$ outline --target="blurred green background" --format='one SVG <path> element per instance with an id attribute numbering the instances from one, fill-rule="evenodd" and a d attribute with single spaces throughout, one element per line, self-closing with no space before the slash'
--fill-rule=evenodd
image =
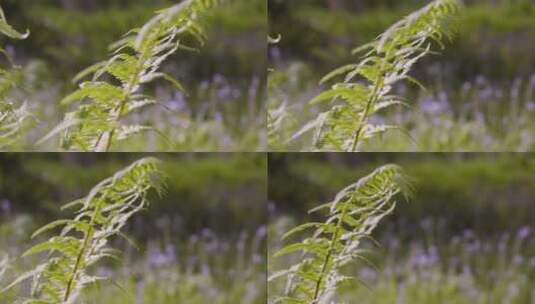
<path id="1" fill-rule="evenodd" d="M 396 163 L 404 168 L 415 189 L 414 198 L 408 203 L 400 203 L 399 208 L 390 219 L 394 221 L 401 220 L 410 227 L 419 225 L 420 220 L 427 217 L 444 219 L 448 233 L 457 233 L 469 228 L 483 234 L 515 230 L 525 225 L 535 223 L 535 213 L 533 209 L 535 202 L 535 154 L 477 153 L 365 153 L 356 155 L 341 153 L 315 153 L 310 155 L 273 153 L 269 158 L 269 200 L 275 202 L 278 210 L 299 218 L 308 216 L 306 211 L 322 202 L 326 202 L 344 187 L 371 172 L 374 168 L 387 163 Z"/>
<path id="2" fill-rule="evenodd" d="M 371 264 L 364 259 L 343 269 L 344 273 L 356 276 L 357 280 L 343 286 L 333 301 L 350 301 L 356 298 L 362 303 L 429 303 L 466 303 L 489 304 L 508 303 L 519 304 L 532 303 L 535 286 L 535 153 L 494 153 L 332 153 L 290 154 L 274 153 L 269 156 L 269 224 L 268 268 L 270 273 L 287 267 L 302 257 L 273 258 L 273 253 L 289 242 L 299 242 L 307 233 L 286 241 L 281 240 L 281 235 L 299 223 L 325 221 L 325 214 L 309 215 L 307 210 L 330 201 L 340 190 L 384 164 L 395 163 L 403 167 L 415 189 L 414 195 L 407 203 L 401 197 L 394 212 L 382 220 L 372 237 L 379 243 L 365 242 L 362 247 L 364 256 Z M 271 300 L 283 293 L 283 281 L 270 283 L 269 296 Z"/>
<path id="3" fill-rule="evenodd" d="M 425 91 L 410 83 L 396 85 L 395 92 L 408 100 L 410 107 L 383 113 L 374 118 L 378 122 L 400 125 L 409 132 L 409 136 L 394 132 L 384 138 L 368 142 L 365 151 L 533 151 L 535 127 L 533 123 L 535 110 L 535 50 L 532 42 L 535 37 L 535 3 L 531 0 L 467 0 L 458 17 L 458 32 L 452 41 L 446 41 L 444 50 L 434 47 L 441 54 L 428 56 L 417 64 L 411 74 L 426 87 Z M 307 102 L 330 84 L 319 86 L 319 81 L 325 74 L 344 64 L 358 62 L 359 58 L 350 54 L 352 49 L 372 40 L 400 18 L 425 5 L 429 1 L 417 0 L 392 1 L 386 0 L 369 1 L 363 0 L 311 0 L 297 1 L 269 0 L 269 36 L 281 38 L 279 42 L 271 45 L 269 52 L 270 65 L 274 70 L 271 74 L 270 107 L 274 109 L 285 103 L 287 109 L 284 127 L 280 133 L 282 143 L 322 109 L 307 106 Z M 298 150 L 310 150 L 308 137 L 286 145 L 281 144 L 272 148 Z"/>
<path id="4" fill-rule="evenodd" d="M 157 0 L 153 1 L 139 0 L 120 1 L 116 0 L 105 1 L 85 0 L 40 1 L 22 0 L 13 1 L 5 0 L 2 4 L 11 23 L 18 29 L 30 29 L 32 37 L 25 41 L 10 42 L 17 50 L 17 57 L 21 59 L 38 58 L 47 61 L 52 74 L 63 80 L 69 80 L 82 69 L 109 56 L 108 46 L 130 30 L 141 26 L 153 16 L 157 10 L 171 6 L 181 1 Z M 257 56 L 265 50 L 265 39 L 259 40 L 259 36 L 266 32 L 265 5 L 260 1 L 242 1 L 238 0 L 211 13 L 204 20 L 208 33 L 209 40 L 206 48 L 202 49 L 200 54 L 180 53 L 170 61 L 179 67 L 180 75 L 189 85 L 210 77 L 215 73 L 237 80 L 248 81 L 252 75 L 262 76 L 265 72 L 261 64 L 262 57 Z M 253 59 L 258 65 L 250 64 Z M 237 13 L 243 18 L 235 18 Z"/>
<path id="5" fill-rule="evenodd" d="M 272 36 L 282 35 L 281 42 L 273 48 L 280 48 L 280 60 L 303 60 L 311 64 L 311 69 L 325 73 L 355 58 L 350 55 L 350 49 L 370 41 L 399 19 L 429 2 L 421 0 L 405 0 L 401 1 L 379 0 L 375 1 L 357 0 L 313 0 L 297 1 L 269 0 L 270 19 L 269 30 Z M 419 65 L 421 77 L 424 81 L 439 72 L 444 85 L 456 86 L 481 75 L 496 81 L 508 81 L 515 77 L 530 77 L 534 72 L 533 67 L 535 63 L 534 47 L 531 41 L 535 34 L 535 3 L 531 0 L 481 0 L 463 2 L 467 5 L 461 13 L 459 35 L 450 43 L 446 43 L 446 48 L 439 57 L 433 56 Z M 435 71 L 435 74 L 424 68 L 430 64 L 447 67 L 447 71 Z"/>
<path id="6" fill-rule="evenodd" d="M 121 151 L 253 151 L 263 147 L 263 124 L 266 112 L 262 111 L 265 91 L 267 22 L 265 17 L 267 6 L 263 0 L 231 0 L 205 14 L 201 19 L 208 38 L 205 45 L 199 48 L 199 52 L 179 51 L 167 60 L 162 69 L 180 81 L 185 87 L 187 94 L 181 94 L 165 82 L 158 82 L 145 88 L 145 92 L 155 94 L 161 105 L 143 114 L 137 115 L 133 120 L 154 126 L 169 138 L 170 144 L 156 134 L 146 135 L 116 148 Z M 75 89 L 72 79 L 78 72 L 93 64 L 109 58 L 108 46 L 119 39 L 130 30 L 141 27 L 159 10 L 176 4 L 181 1 L 157 0 L 153 1 L 139 0 L 120 1 L 70 0 L 55 1 L 7 0 L 1 2 L 8 20 L 18 30 L 30 29 L 31 34 L 26 40 L 14 41 L 1 37 L 0 41 L 23 69 L 18 91 L 13 93 L 13 99 L 21 102 L 26 99 L 32 111 L 39 119 L 21 140 L 18 149 L 33 150 L 57 150 L 57 141 L 41 146 L 34 146 L 35 142 L 53 128 L 69 108 L 59 107 L 59 100 Z"/>
<path id="7" fill-rule="evenodd" d="M 156 221 L 160 218 L 166 218 L 170 221 L 176 221 L 173 234 L 186 236 L 205 227 L 210 227 L 222 233 L 255 228 L 265 221 L 265 209 L 264 203 L 266 188 L 266 161 L 263 155 L 254 153 L 220 154 L 215 153 L 181 154 L 150 154 L 163 160 L 163 171 L 167 178 L 167 194 L 161 198 L 154 198 L 154 203 L 140 219 L 143 230 L 139 231 L 139 238 L 148 236 L 147 232 L 157 230 Z M 2 216 L 13 216 L 26 213 L 32 214 L 34 225 L 39 225 L 59 217 L 70 215 L 60 212 L 59 207 L 63 204 L 85 195 L 101 180 L 145 155 L 136 153 L 79 154 L 75 153 L 49 153 L 9 154 L 3 153 L 0 157 L 0 199 L 9 204 L 9 213 Z"/>
<path id="8" fill-rule="evenodd" d="M 111 246 L 122 251 L 122 261 L 108 260 L 91 270 L 112 278 L 123 290 L 111 284 L 96 285 L 85 292 L 81 299 L 87 303 L 205 303 L 209 301 L 222 304 L 241 303 L 259 304 L 265 302 L 266 234 L 266 193 L 267 189 L 266 172 L 267 161 L 265 155 L 250 153 L 223 154 L 211 153 L 151 154 L 163 161 L 162 170 L 166 178 L 166 192 L 161 198 L 155 195 L 151 199 L 151 206 L 131 219 L 123 231 L 137 245 L 138 249 L 121 237 L 113 240 Z M 7 274 L 3 279 L 0 274 L 0 286 L 6 286 L 15 275 L 30 270 L 36 262 L 35 258 L 19 258 L 22 252 L 43 239 L 31 240 L 30 236 L 37 228 L 56 219 L 69 218 L 72 214 L 60 210 L 60 206 L 87 194 L 97 183 L 147 154 L 36 153 L 10 154 L 3 153 L 0 157 L 0 260 L 7 254 L 11 259 Z M 27 291 L 29 285 L 23 284 L 20 290 L 16 289 L 7 294 L 0 294 L 0 303 L 12 303 L 19 292 Z"/>

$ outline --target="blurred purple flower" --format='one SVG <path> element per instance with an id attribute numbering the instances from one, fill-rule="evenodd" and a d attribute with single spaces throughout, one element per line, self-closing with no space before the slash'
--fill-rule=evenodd
<path id="1" fill-rule="evenodd" d="M 373 281 L 377 279 L 377 272 L 372 269 L 368 267 L 363 267 L 359 272 L 359 276 L 362 281 L 368 282 Z"/>
<path id="2" fill-rule="evenodd" d="M 477 85 L 482 86 L 486 84 L 486 78 L 484 76 L 480 75 L 477 76 L 475 81 Z"/>
<path id="3" fill-rule="evenodd" d="M 162 267 L 171 265 L 175 263 L 177 259 L 176 249 L 174 245 L 170 244 L 166 244 L 165 248 L 163 251 L 159 249 L 154 248 L 149 251 L 148 258 L 148 262 L 150 266 L 155 267 Z"/>
<path id="4" fill-rule="evenodd" d="M 214 236 L 212 231 L 208 228 L 203 228 L 201 232 L 202 237 L 209 238 L 213 237 Z"/>
<path id="5" fill-rule="evenodd" d="M 11 211 L 11 204 L 9 200 L 5 199 L 1 201 L 0 207 L 1 213 L 4 214 L 9 215 Z"/>
<path id="6" fill-rule="evenodd" d="M 517 236 L 519 240 L 524 240 L 530 236 L 531 234 L 531 228 L 527 226 L 523 226 L 525 227 L 520 228 L 517 234 Z"/>
<path id="7" fill-rule="evenodd" d="M 224 76 L 220 74 L 216 73 L 215 75 L 214 73 L 213 79 L 213 83 L 216 84 L 222 84 L 226 83 L 226 80 Z"/>
<path id="8" fill-rule="evenodd" d="M 436 247 L 431 247 L 426 251 L 424 251 L 419 253 L 414 256 L 414 258 L 413 262 L 415 266 L 420 267 L 430 267 L 435 265 L 440 262 L 440 257 L 438 251 Z"/>
<path id="9" fill-rule="evenodd" d="M 524 262 L 524 257 L 520 255 L 518 255 L 518 254 L 514 256 L 513 260 L 513 264 L 517 266 L 519 266 L 523 264 Z"/>
<path id="10" fill-rule="evenodd" d="M 475 235 L 472 230 L 468 229 L 465 229 L 463 232 L 463 238 L 466 239 L 471 239 L 475 237 Z"/>
<path id="11" fill-rule="evenodd" d="M 450 107 L 447 96 L 445 93 L 440 93 L 438 98 L 429 97 L 423 100 L 420 105 L 421 111 L 427 114 L 434 115 L 440 115 L 448 111 L 449 111 Z"/>
<path id="12" fill-rule="evenodd" d="M 529 265 L 533 268 L 535 268 L 535 257 L 532 257 L 529 262 Z"/>
<path id="13" fill-rule="evenodd" d="M 467 92 L 471 90 L 472 86 L 473 85 L 469 82 L 464 82 L 462 87 L 462 91 L 465 92 Z"/>
<path id="14" fill-rule="evenodd" d="M 480 99 L 483 101 L 487 101 L 491 100 L 494 94 L 494 90 L 489 86 L 487 86 L 480 90 L 478 94 Z"/>
<path id="15" fill-rule="evenodd" d="M 280 60 L 281 56 L 281 52 L 279 48 L 273 46 L 269 48 L 270 55 L 273 61 L 277 61 Z"/>
<path id="16" fill-rule="evenodd" d="M 259 227 L 256 232 L 256 237 L 259 238 L 264 238 L 267 234 L 267 226 L 265 225 L 263 225 Z"/>
<path id="17" fill-rule="evenodd" d="M 200 86 L 200 90 L 202 90 L 203 91 L 208 89 L 210 85 L 210 83 L 208 81 L 204 80 L 202 82 L 201 80 Z"/>
<path id="18" fill-rule="evenodd" d="M 225 84 L 225 85 L 218 89 L 217 94 L 218 99 L 223 100 L 230 99 L 232 96 L 233 91 L 231 87 L 229 85 Z"/>
<path id="19" fill-rule="evenodd" d="M 223 117 L 222 113 L 218 111 L 219 112 L 214 113 L 214 121 L 219 122 L 219 123 L 223 122 Z"/>
<path id="20" fill-rule="evenodd" d="M 181 92 L 176 92 L 175 96 L 174 94 L 174 99 L 168 101 L 167 106 L 170 109 L 174 111 L 181 111 L 186 109 L 187 107 L 187 103 L 185 97 L 185 95 Z"/>

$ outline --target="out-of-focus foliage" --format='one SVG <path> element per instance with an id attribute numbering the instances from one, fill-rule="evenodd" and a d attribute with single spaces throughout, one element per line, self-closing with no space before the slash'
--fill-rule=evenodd
<path id="1" fill-rule="evenodd" d="M 151 235 L 147 231 L 157 231 L 157 218 L 166 217 L 177 225 L 175 233 L 197 231 L 208 225 L 221 232 L 234 231 L 242 227 L 252 228 L 263 220 L 265 211 L 261 206 L 265 200 L 266 182 L 265 172 L 267 164 L 264 155 L 238 154 L 219 155 L 209 154 L 203 155 L 185 154 L 181 155 L 161 154 L 155 155 L 166 163 L 161 169 L 167 178 L 166 196 L 157 199 L 148 211 L 139 216 L 139 222 L 146 226 L 139 233 L 139 237 L 147 238 Z M 35 225 L 41 225 L 55 218 L 64 217 L 64 213 L 58 213 L 58 203 L 70 200 L 85 193 L 100 180 L 116 171 L 129 162 L 143 156 L 143 154 L 130 154 L 110 153 L 106 155 L 80 155 L 67 153 L 62 155 L 14 154 L 5 154 L 0 163 L 0 184 L 1 200 L 7 204 L 11 214 L 33 214 Z"/>
<path id="2" fill-rule="evenodd" d="M 280 48 L 280 53 L 271 53 L 272 58 L 280 56 L 281 59 L 300 59 L 314 62 L 314 69 L 320 69 L 322 74 L 328 72 L 334 66 L 339 66 L 351 59 L 346 50 L 374 39 L 389 26 L 419 6 L 423 5 L 427 1 L 396 1 L 389 5 L 381 5 L 381 1 L 375 1 L 360 8 L 353 7 L 349 4 L 363 4 L 363 0 L 351 1 L 336 1 L 347 5 L 346 9 L 329 8 L 325 6 L 326 1 L 311 1 L 299 2 L 270 0 L 270 34 L 283 34 L 283 39 L 273 48 Z M 506 0 L 484 1 L 464 1 L 466 6 L 460 15 L 460 29 L 462 33 L 451 42 L 440 57 L 441 62 L 452 63 L 447 80 L 456 82 L 470 80 L 474 74 L 482 74 L 493 79 L 505 80 L 518 76 L 530 76 L 533 72 L 531 67 L 535 61 L 529 37 L 535 34 L 535 7 L 531 0 L 522 0 L 514 1 Z M 428 60 L 437 61 L 437 57 Z"/>
<path id="3" fill-rule="evenodd" d="M 20 132 L 23 127 L 24 121 L 30 116 L 27 110 L 26 103 L 17 108 L 9 99 L 10 92 L 17 86 L 20 79 L 20 74 L 16 66 L 11 69 L 6 69 L 0 68 L 0 149 L 4 149 L 15 141 L 14 139 Z M 2 8 L 0 6 L 0 34 L 4 35 L 12 39 L 24 39 L 28 37 L 29 33 L 20 33 L 8 24 L 6 17 Z M 7 58 L 7 62 L 11 63 L 11 59 L 4 47 L 0 46 L 0 53 Z"/>
<path id="4" fill-rule="evenodd" d="M 535 214 L 531 210 L 533 203 L 535 177 L 532 173 L 535 167 L 535 159 L 532 154 L 473 154 L 469 153 L 447 154 L 375 153 L 367 154 L 356 156 L 342 154 L 310 155 L 305 156 L 276 154 L 271 155 L 269 160 L 270 182 L 269 194 L 270 200 L 277 202 L 279 208 L 286 213 L 298 216 L 316 205 L 318 200 L 327 200 L 343 186 L 378 165 L 387 162 L 394 162 L 403 167 L 416 190 L 410 204 L 406 204 L 397 210 L 393 218 L 403 218 L 406 224 L 415 225 L 423 218 L 442 217 L 445 221 L 446 227 L 450 233 L 462 231 L 465 227 L 485 233 L 519 228 L 521 224 L 535 221 Z"/>

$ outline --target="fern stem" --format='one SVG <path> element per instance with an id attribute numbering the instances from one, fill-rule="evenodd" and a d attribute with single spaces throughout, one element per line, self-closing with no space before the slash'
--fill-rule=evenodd
<path id="1" fill-rule="evenodd" d="M 372 105 L 376 103 L 379 97 L 379 92 L 382 88 L 384 83 L 384 72 L 380 72 L 380 78 L 377 82 L 372 93 L 372 95 L 369 99 L 366 105 L 365 110 L 362 115 L 359 124 L 358 128 L 355 133 L 351 149 L 350 152 L 356 152 L 359 140 L 364 127 L 366 125 L 368 118 Z"/>
<path id="2" fill-rule="evenodd" d="M 129 101 L 132 94 L 132 90 L 137 83 L 144 66 L 146 59 L 143 59 L 136 68 L 135 75 L 124 89 L 125 95 L 125 99 L 121 100 L 117 108 L 116 112 L 114 116 L 114 123 L 120 121 L 125 104 Z M 96 143 L 94 148 L 95 152 L 108 152 L 111 146 L 112 140 L 116 129 L 115 128 L 110 131 L 100 134 L 99 138 Z"/>
<path id="3" fill-rule="evenodd" d="M 371 107 L 379 100 L 380 96 L 380 92 L 383 88 L 384 84 L 386 71 L 385 70 L 386 63 L 388 62 L 389 57 L 387 57 L 390 49 L 385 52 L 385 56 L 381 63 L 379 75 L 377 80 L 375 83 L 373 91 L 371 96 L 367 103 L 358 128 L 355 134 L 352 146 L 350 152 L 356 152 L 356 151 L 361 134 L 364 127 L 366 125 Z"/>
<path id="4" fill-rule="evenodd" d="M 340 231 L 342 227 L 343 219 L 346 216 L 348 208 L 345 204 L 341 216 L 338 220 L 337 225 L 329 246 L 329 250 L 324 260 L 320 274 L 315 286 L 314 297 L 311 304 L 317 304 L 320 295 L 321 285 L 323 283 L 323 279 L 326 274 L 328 266 L 335 250 L 335 246 L 338 241 Z"/>
<path id="5" fill-rule="evenodd" d="M 82 262 L 83 257 L 87 249 L 90 245 L 93 234 L 93 226 L 95 223 L 97 214 L 99 213 L 101 208 L 99 204 L 92 215 L 89 225 L 88 230 L 85 236 L 83 245 L 77 257 L 77 259 L 72 271 L 71 276 L 69 279 L 65 293 L 64 302 L 68 301 L 71 295 L 72 291 L 72 287 L 76 278 Z"/>

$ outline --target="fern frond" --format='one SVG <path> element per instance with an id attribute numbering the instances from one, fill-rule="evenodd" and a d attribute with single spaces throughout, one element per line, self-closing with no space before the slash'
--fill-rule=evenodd
<path id="1" fill-rule="evenodd" d="M 369 118 L 381 110 L 399 103 L 390 101 L 400 99 L 391 95 L 393 85 L 400 81 L 406 80 L 414 81 L 408 74 L 415 63 L 431 52 L 431 48 L 433 41 L 443 47 L 444 37 L 452 37 L 454 30 L 454 16 L 460 9 L 462 5 L 461 0 L 434 0 L 423 8 L 407 16 L 390 27 L 374 41 L 354 50 L 354 54 L 366 52 L 360 62 L 343 66 L 326 75 L 320 82 L 324 83 L 338 77 L 343 77 L 343 81 L 337 83 L 312 100 L 311 104 L 327 102 L 334 103 L 330 110 L 321 114 L 315 120 L 308 124 L 316 129 L 314 144 L 318 149 L 353 151 L 357 151 L 362 142 L 385 132 L 392 128 L 385 126 L 374 126 L 369 124 Z M 304 132 L 300 132 L 294 137 L 299 137 Z"/>
<path id="2" fill-rule="evenodd" d="M 19 134 L 23 126 L 23 123 L 31 116 L 25 103 L 21 106 L 17 108 L 13 103 L 8 100 L 8 95 L 16 86 L 19 78 L 19 74 L 16 67 L 14 65 L 13 69 L 8 70 L 0 68 L 0 150 L 10 145 L 15 141 L 15 137 Z M 11 26 L 7 22 L 4 12 L 0 6 L 0 33 L 13 39 L 25 39 L 29 36 L 29 31 L 22 33 L 18 32 Z M 8 61 L 12 62 L 11 58 L 4 49 L 0 46 L 0 53 L 7 57 Z"/>
<path id="3" fill-rule="evenodd" d="M 10 25 L 8 23 L 4 12 L 2 8 L 0 6 L 0 33 L 9 37 L 13 39 L 26 39 L 29 35 L 29 29 L 28 31 L 27 29 L 25 33 L 22 33 L 16 30 Z"/>
<path id="4" fill-rule="evenodd" d="M 9 257 L 10 256 L 6 255 L 5 256 L 4 255 L 0 261 L 0 282 L 2 282 L 4 275 L 6 272 L 8 268 L 9 262 Z"/>
<path id="5" fill-rule="evenodd" d="M 179 91 L 184 89 L 176 79 L 158 71 L 167 58 L 179 50 L 193 48 L 183 43 L 185 36 L 192 37 L 201 45 L 205 42 L 204 30 L 199 21 L 202 14 L 220 4 L 223 0 L 186 0 L 170 8 L 158 12 L 156 16 L 140 29 L 130 31 L 120 40 L 111 46 L 112 53 L 111 58 L 88 68 L 75 77 L 76 82 L 91 76 L 90 80 L 81 83 L 78 90 L 64 99 L 61 104 L 69 104 L 75 102 L 82 102 L 75 111 L 66 114 L 63 122 L 41 141 L 46 140 L 62 132 L 61 147 L 68 150 L 97 151 L 108 151 L 115 142 L 126 139 L 135 134 L 152 129 L 147 126 L 126 126 L 131 131 L 135 129 L 138 132 L 121 132 L 126 128 L 122 124 L 122 119 L 140 108 L 135 106 L 147 100 L 147 96 L 141 93 L 143 86 L 157 79 L 169 80 Z M 106 77 L 111 77 L 114 81 L 105 81 Z"/>
<path id="6" fill-rule="evenodd" d="M 24 103 L 18 108 L 12 103 L 5 101 L 0 103 L 0 149 L 4 148 L 12 144 L 16 140 L 16 136 L 21 133 L 20 132 L 24 125 L 24 122 L 32 116 L 30 112 L 28 111 L 28 107 L 26 103 Z"/>
<path id="7" fill-rule="evenodd" d="M 396 200 L 399 195 L 410 196 L 411 188 L 401 168 L 396 165 L 386 165 L 377 169 L 367 176 L 348 186 L 338 193 L 332 202 L 320 206 L 310 211 L 329 210 L 329 216 L 324 222 L 305 223 L 287 232 L 283 238 L 287 239 L 309 231 L 311 235 L 302 241 L 285 246 L 276 253 L 275 257 L 298 253 L 303 254 L 300 262 L 287 269 L 270 276 L 269 281 L 286 278 L 287 282 L 285 294 L 276 299 L 274 303 L 284 303 L 323 304 L 332 303 L 330 297 L 342 283 L 356 278 L 349 277 L 342 274 L 341 268 L 347 264 L 366 259 L 362 256 L 361 241 L 370 238 L 373 231 L 382 219 L 393 211 L 396 205 Z"/>
<path id="8" fill-rule="evenodd" d="M 104 180 L 94 187 L 87 196 L 63 207 L 77 208 L 74 219 L 58 220 L 42 227 L 33 234 L 32 238 L 49 231 L 61 228 L 61 233 L 31 248 L 24 253 L 22 257 L 47 252 L 49 257 L 33 270 L 18 277 L 14 282 L 4 289 L 5 291 L 26 280 L 33 279 L 31 301 L 38 303 L 74 303 L 80 292 L 87 286 L 104 278 L 90 275 L 87 270 L 104 258 L 117 258 L 116 251 L 108 247 L 109 238 L 119 235 L 121 230 L 131 217 L 148 206 L 148 196 L 150 191 L 162 192 L 162 178 L 158 168 L 159 160 L 152 158 L 145 158 L 135 162 L 128 167 L 116 173 L 111 177 Z"/>
<path id="9" fill-rule="evenodd" d="M 287 104 L 284 102 L 275 108 L 268 108 L 267 119 L 268 143 L 270 147 L 275 147 L 280 146 L 282 142 L 281 137 L 281 133 L 284 127 L 284 122 L 289 116 L 287 109 Z"/>

